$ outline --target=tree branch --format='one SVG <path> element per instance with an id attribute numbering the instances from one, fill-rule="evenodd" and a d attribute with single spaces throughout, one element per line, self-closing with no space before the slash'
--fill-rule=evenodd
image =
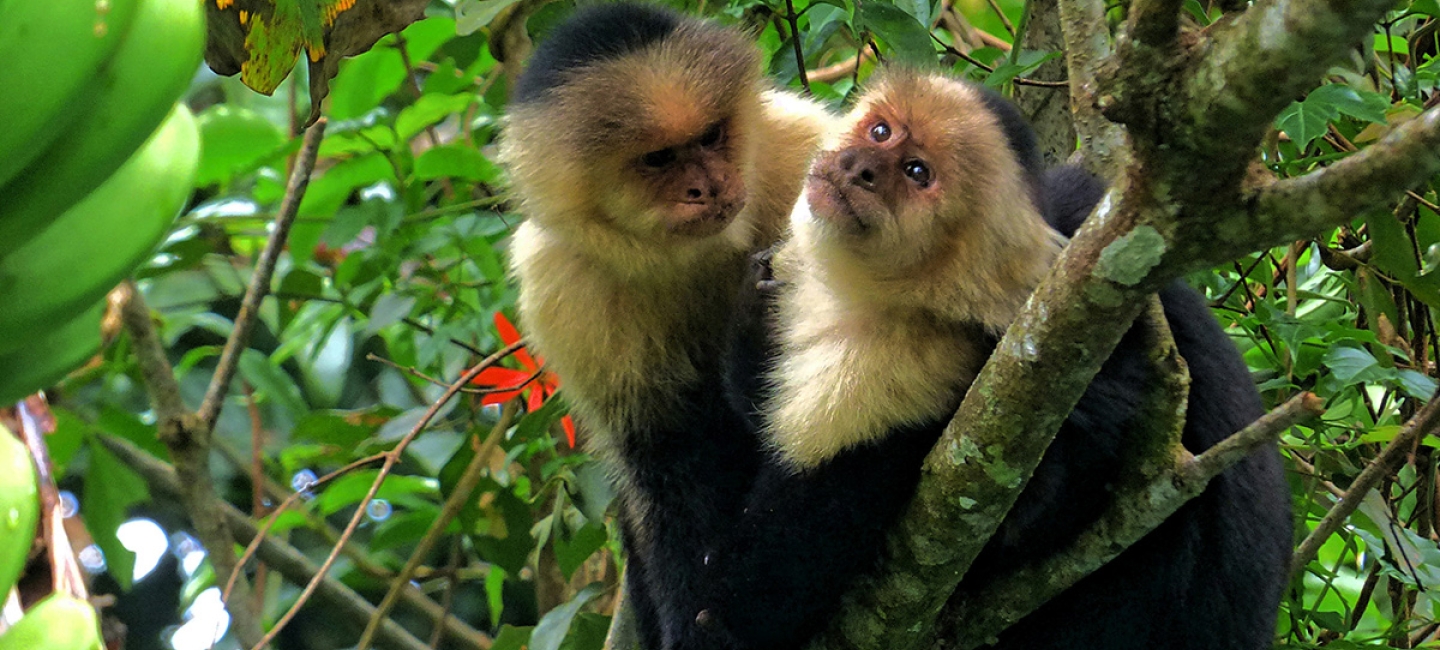
<path id="1" fill-rule="evenodd" d="M 1440 394 L 1437 394 L 1409 420 L 1401 430 L 1351 484 L 1343 496 L 1326 514 L 1299 546 L 1292 557 L 1291 576 L 1298 576 L 1314 558 L 1325 541 L 1342 526 L 1344 522 L 1359 506 L 1364 497 L 1410 453 L 1415 442 L 1423 435 L 1435 432 L 1440 425 Z"/>
<path id="2" fill-rule="evenodd" d="M 1111 52 L 1110 37 L 1102 3 L 1091 0 L 1058 0 L 1069 84 L 1070 106 L 1083 157 L 1082 165 L 1102 178 L 1112 179 L 1129 164 L 1130 153 L 1124 128 L 1105 117 L 1099 107 L 1100 85 L 1096 76 Z"/>
<path id="3" fill-rule="evenodd" d="M 257 262 L 248 287 L 204 399 L 198 411 L 199 421 L 202 427 L 197 433 L 205 438 L 199 444 L 207 444 L 209 435 L 222 408 L 240 357 L 246 348 L 263 299 L 268 295 L 276 264 L 285 245 L 310 179 L 327 123 L 326 119 L 320 119 L 306 130 L 303 145 L 297 158 L 271 232 Z"/>
<path id="4" fill-rule="evenodd" d="M 1215 26 L 1203 55 L 1184 80 L 1184 110 L 1194 116 L 1194 126 L 1171 134 L 1184 137 L 1182 148 L 1195 150 L 1228 163 L 1232 168 L 1216 173 L 1217 177 L 1243 173 L 1244 164 L 1253 159 L 1256 143 L 1282 109 L 1316 84 L 1330 65 L 1370 33 L 1374 24 L 1395 4 L 1389 0 L 1260 0 L 1233 21 Z"/>
<path id="5" fill-rule="evenodd" d="M 216 493 L 208 469 L 208 445 L 200 441 L 208 439 L 208 435 L 197 435 L 203 428 L 197 417 L 185 407 L 171 366 L 151 320 L 150 311 L 134 282 L 126 281 L 126 298 L 121 305 L 122 322 L 130 337 L 146 388 L 156 409 L 158 437 L 169 449 L 181 482 L 188 489 L 176 491 L 219 580 L 235 577 L 235 588 L 225 606 L 232 618 L 232 628 L 242 643 L 253 646 L 264 634 L 256 611 L 249 582 L 238 570 L 231 534 L 216 508 L 223 503 Z"/>
<path id="6" fill-rule="evenodd" d="M 1248 213 L 1236 215 L 1229 223 L 1216 224 L 1217 229 L 1269 243 L 1285 242 L 1349 221 L 1368 209 L 1388 203 L 1406 191 L 1440 172 L 1440 108 L 1432 108 L 1396 128 L 1382 140 L 1332 165 L 1299 177 L 1276 182 L 1259 190 Z"/>
<path id="7" fill-rule="evenodd" d="M 1062 90 L 1021 85 L 1015 87 L 1014 100 L 1034 129 L 1047 166 L 1062 164 L 1075 151 L 1076 137 L 1075 125 L 1070 109 L 1069 84 L 1062 84 Z M 1064 51 L 1064 42 L 1060 24 L 1059 7 L 1055 0 L 1031 0 L 1024 42 L 1020 45 L 1023 49 L 1036 50 Z M 1065 80 L 1066 64 L 1063 58 L 1044 63 L 1031 74 L 1032 79 L 1057 82 Z"/>
<path id="8" fill-rule="evenodd" d="M 1201 493 L 1212 479 L 1295 424 L 1324 412 L 1320 398 L 1304 392 L 1192 459 L 1178 447 L 1170 465 L 1147 481 L 1134 482 L 1117 493 L 1115 502 L 1100 519 L 1065 550 L 1014 572 L 984 589 L 952 600 L 946 613 L 960 622 L 952 639 L 965 649 L 979 646 L 1111 560 L 1162 523 L 1182 505 Z"/>
<path id="9" fill-rule="evenodd" d="M 954 418 L 925 461 L 916 495 L 890 536 L 884 571 L 863 577 L 844 596 L 839 622 L 822 635 L 820 648 L 904 648 L 920 641 L 972 562 L 1003 519 L 1060 426 L 1111 351 L 1145 304 L 1151 288 L 1114 283 L 1101 272 L 1091 273 L 1106 242 L 1113 240 L 1130 220 L 1103 204 L 1098 215 L 1083 227 L 1009 329 L 972 386 Z"/>
<path id="10" fill-rule="evenodd" d="M 470 497 L 489 465 L 491 453 L 514 420 L 517 405 L 514 399 L 503 406 L 501 416 L 479 448 L 474 450 L 474 454 L 444 503 L 439 513 L 411 554 L 409 559 L 396 577 L 368 623 L 357 645 L 357 650 L 368 650 L 382 622 L 388 620 L 388 614 L 438 541 L 444 536 L 449 525 L 465 506 L 470 503 Z"/>
<path id="11" fill-rule="evenodd" d="M 439 398 L 435 400 L 408 433 L 399 440 L 393 448 L 384 453 L 384 462 L 367 492 L 355 505 L 355 511 L 341 535 L 340 543 L 334 547 L 296 600 L 295 604 L 278 619 L 262 640 L 261 645 L 271 642 L 293 618 L 299 609 L 318 588 L 341 552 L 344 544 L 351 538 L 364 518 L 368 504 L 374 499 L 385 479 L 399 461 L 404 451 L 417 435 L 426 428 L 442 407 L 466 385 L 483 371 L 524 346 L 523 339 L 508 345 L 469 369 L 453 382 Z"/>
<path id="12" fill-rule="evenodd" d="M 1096 147 L 1095 135 L 1111 132 L 1106 124 L 1085 124 L 1086 101 L 1106 104 L 1106 114 L 1125 118 L 1132 143 L 1128 165 L 1015 320 L 969 390 L 956 415 L 924 463 L 916 495 L 890 536 L 883 571 L 861 579 L 843 598 L 841 616 L 818 640 L 819 648 L 906 648 L 925 638 L 936 615 L 1008 511 L 1065 418 L 1143 306 L 1146 297 L 1187 270 L 1315 234 L 1298 232 L 1277 242 L 1258 240 L 1244 217 L 1250 211 L 1242 186 L 1263 132 L 1278 111 L 1363 36 L 1389 5 L 1388 0 L 1361 0 L 1340 8 L 1341 0 L 1265 0 L 1217 32 L 1214 40 L 1162 59 L 1159 49 L 1130 47 L 1126 51 L 1152 57 L 1148 66 L 1099 55 L 1105 50 L 1102 7 L 1094 0 L 1062 0 L 1062 23 L 1071 52 L 1071 84 L 1082 139 Z M 1098 68 L 1108 69 L 1105 85 L 1115 96 L 1100 102 L 1092 81 Z M 1096 153 L 1098 160 L 1124 159 L 1124 148 Z"/>
<path id="13" fill-rule="evenodd" d="M 108 434 L 97 434 L 97 440 L 145 480 L 153 494 L 177 496 L 183 493 L 180 481 L 174 469 L 128 441 Z M 318 573 L 318 566 L 296 548 L 276 538 L 268 537 L 259 542 L 258 556 L 292 583 L 303 584 Z M 336 579 L 327 577 L 316 592 L 316 597 L 330 606 L 338 613 L 353 620 L 357 625 L 373 616 L 376 610 L 366 599 Z M 377 634 L 385 646 L 399 650 L 427 650 L 428 646 L 393 621 L 387 619 Z M 248 543 L 260 533 L 249 516 L 228 504 L 222 504 L 220 511 L 241 543 Z M 447 631 L 464 641 L 467 647 L 488 650 L 492 643 L 490 638 L 462 624 L 462 630 L 447 625 Z"/>

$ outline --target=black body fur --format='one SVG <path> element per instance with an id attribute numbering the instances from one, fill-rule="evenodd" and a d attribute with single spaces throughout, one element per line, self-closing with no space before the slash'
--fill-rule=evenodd
<path id="1" fill-rule="evenodd" d="M 1275 446 L 1262 448 L 1215 479 L 1206 490 L 1132 548 L 1000 635 L 994 647 L 1006 650 L 1256 650 L 1269 647 L 1289 559 L 1292 540 L 1288 492 Z M 885 535 L 913 496 L 922 462 L 947 423 L 937 421 L 893 431 L 881 441 L 845 451 L 822 465 L 799 474 L 779 460 L 764 465 L 735 536 L 711 563 L 717 590 L 692 648 L 788 650 L 799 647 L 823 628 L 838 609 L 841 595 L 857 575 L 874 569 L 883 552 Z M 1108 507 L 1122 449 L 1129 443 L 1141 393 L 1151 380 L 1138 325 L 1125 335 L 1061 428 L 1014 507 L 959 586 L 960 591 L 979 589 L 997 576 L 1065 548 Z M 1262 403 L 1241 357 L 1197 293 L 1179 280 L 1160 293 L 1166 317 L 1192 379 L 1183 444 L 1196 454 L 1263 415 Z M 1017 110 L 999 96 L 988 96 L 987 106 L 996 114 L 1037 192 L 1047 224 L 1071 236 L 1104 194 L 1104 184 L 1079 168 L 1063 167 L 1042 174 L 1033 134 Z"/>
<path id="2" fill-rule="evenodd" d="M 636 618 L 645 650 L 680 647 L 679 636 L 693 631 L 695 615 L 701 608 L 700 576 L 710 544 L 732 530 L 760 463 L 760 446 L 750 421 L 734 408 L 721 387 L 725 379 L 721 368 L 731 356 L 725 348 L 735 337 L 715 342 L 698 336 L 688 343 L 689 355 L 698 372 L 697 382 L 673 387 L 676 409 L 645 421 L 628 423 L 614 455 L 623 466 L 618 490 L 619 518 L 627 549 L 627 601 Z M 631 54 L 668 37 L 688 19 L 660 6 L 616 2 L 579 9 L 538 46 L 514 89 L 513 100 L 518 103 L 545 101 L 549 92 L 593 64 Z M 676 309 L 700 309 L 704 306 L 676 305 Z"/>

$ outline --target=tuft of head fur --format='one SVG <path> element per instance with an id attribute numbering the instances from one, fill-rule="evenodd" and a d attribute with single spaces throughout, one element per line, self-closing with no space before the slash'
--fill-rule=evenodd
<path id="1" fill-rule="evenodd" d="M 886 71 L 868 87 L 814 162 L 803 196 L 791 216 L 792 237 L 776 257 L 777 274 L 787 282 L 778 302 L 782 353 L 771 374 L 773 393 L 767 424 L 772 442 L 796 467 L 811 467 L 849 448 L 880 438 L 895 427 L 944 417 L 956 404 L 1000 335 L 1052 264 L 1064 240 L 1043 221 L 1038 204 L 1038 158 L 1029 130 L 1004 101 L 983 88 L 954 78 L 901 69 Z"/>
<path id="2" fill-rule="evenodd" d="M 567 396 L 582 423 L 602 436 L 620 436 L 672 410 L 676 388 L 704 380 L 723 353 L 719 348 L 750 253 L 775 241 L 799 192 L 810 159 L 832 118 L 819 105 L 766 87 L 756 46 L 739 31 L 648 5 L 614 4 L 579 11 L 538 47 L 510 105 L 500 152 L 526 220 L 517 230 L 511 245 L 511 265 L 520 286 L 519 309 L 533 345 L 565 383 Z M 667 151 L 698 152 L 688 171 L 668 172 L 647 165 L 648 156 Z M 705 205 L 689 206 L 683 194 L 693 177 L 720 188 Z"/>

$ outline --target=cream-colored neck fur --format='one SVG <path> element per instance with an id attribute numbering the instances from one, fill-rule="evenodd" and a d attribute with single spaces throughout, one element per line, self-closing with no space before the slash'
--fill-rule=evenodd
<path id="1" fill-rule="evenodd" d="M 820 231 L 803 198 L 792 217 L 794 236 L 777 256 L 777 275 L 787 283 L 779 298 L 781 354 L 769 377 L 773 392 L 766 418 L 767 437 L 782 457 L 798 468 L 812 467 L 847 449 L 879 439 L 898 426 L 945 417 L 971 383 L 989 352 L 983 333 L 1001 334 L 1048 269 L 1063 240 L 1045 225 L 1028 201 L 1017 201 L 1013 213 L 987 219 L 927 275 L 881 277 Z"/>
<path id="2" fill-rule="evenodd" d="M 606 455 L 614 451 L 616 438 L 637 433 L 675 409 L 678 392 L 699 382 L 714 382 L 717 393 L 726 326 L 733 318 L 734 303 L 752 253 L 777 241 L 821 137 L 835 119 L 819 105 L 780 91 L 762 93 L 762 109 L 752 139 L 764 145 L 747 166 L 747 202 L 735 221 L 719 235 L 698 240 L 648 241 L 613 227 L 608 221 L 625 215 L 606 215 L 565 201 L 566 196 L 533 195 L 538 186 L 528 174 L 551 174 L 564 160 L 545 165 L 508 157 L 528 220 L 518 228 L 511 243 L 511 265 L 520 287 L 518 303 L 523 328 L 534 349 L 560 378 L 566 397 L 582 426 L 596 438 L 589 448 Z"/>

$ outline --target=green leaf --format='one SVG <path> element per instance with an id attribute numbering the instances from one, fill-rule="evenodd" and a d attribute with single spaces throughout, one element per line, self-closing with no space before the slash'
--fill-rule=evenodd
<path id="1" fill-rule="evenodd" d="M 874 1 L 864 3 L 857 8 L 857 23 L 863 28 L 873 32 L 892 48 L 899 60 L 912 64 L 935 66 L 935 49 L 928 30 L 913 16 L 894 6 Z"/>
<path id="2" fill-rule="evenodd" d="M 121 544 L 116 534 L 119 526 L 128 519 L 130 506 L 149 500 L 148 488 L 142 478 L 125 465 L 100 443 L 93 442 L 89 445 L 90 463 L 81 500 L 81 512 L 91 536 L 105 555 L 108 573 L 128 592 L 132 583 L 135 555 Z"/>
<path id="3" fill-rule="evenodd" d="M 156 427 L 152 424 L 147 424 L 134 414 L 108 404 L 101 407 L 99 415 L 95 418 L 94 425 L 101 431 L 124 439 L 135 444 L 153 456 L 160 458 L 168 458 L 170 452 L 159 439 Z"/>
<path id="4" fill-rule="evenodd" d="M 49 453 L 51 462 L 55 467 L 58 476 L 65 476 L 66 467 L 85 441 L 91 427 L 83 420 L 72 412 L 57 405 L 51 405 L 51 411 L 55 419 L 55 430 L 44 437 Z"/>
<path id="5" fill-rule="evenodd" d="M 450 116 L 464 112 L 477 100 L 472 92 L 452 95 L 429 94 L 421 96 L 415 103 L 401 111 L 395 121 L 395 130 L 401 141 L 408 141 L 429 126 Z"/>
<path id="6" fill-rule="evenodd" d="M 396 91 L 405 80 L 406 72 L 402 57 L 396 49 L 382 44 L 389 42 L 388 36 L 369 51 L 342 62 L 339 72 L 331 82 L 329 97 L 330 101 L 328 113 L 332 120 L 348 120 L 358 118 L 377 107 L 384 99 Z"/>
<path id="7" fill-rule="evenodd" d="M 377 526 L 373 535 L 369 540 L 368 547 L 371 552 L 377 552 L 396 549 L 417 543 L 437 518 L 439 512 L 439 508 L 424 508 L 392 516 Z M 452 521 L 450 527 L 458 531 L 458 525 Z"/>
<path id="8" fill-rule="evenodd" d="M 476 531 L 481 534 L 472 537 L 472 541 L 482 557 L 514 574 L 520 573 L 525 567 L 529 554 L 535 545 L 529 529 L 535 517 L 529 505 L 510 490 L 488 478 L 482 480 L 477 489 L 482 493 L 492 493 L 494 498 L 482 504 L 483 520 L 474 523 L 484 523 L 484 530 Z"/>
<path id="9" fill-rule="evenodd" d="M 515 627 L 508 624 L 502 627 L 490 650 L 525 650 L 531 638 L 534 627 Z"/>
<path id="10" fill-rule="evenodd" d="M 365 495 L 378 474 L 378 469 L 357 471 L 337 479 L 325 487 L 314 503 L 319 511 L 327 516 L 358 503 Z M 438 492 L 434 481 L 423 477 L 392 474 L 386 477 L 375 497 L 401 503 L 413 501 L 415 495 L 436 496 Z"/>
<path id="11" fill-rule="evenodd" d="M 603 526 L 591 522 L 577 530 L 567 540 L 558 535 L 554 540 L 554 547 L 558 566 L 566 580 L 570 580 L 573 573 L 580 566 L 596 551 L 604 545 L 608 538 Z"/>
<path id="12" fill-rule="evenodd" d="M 275 155 L 286 143 L 286 137 L 277 126 L 255 111 L 226 104 L 218 104 L 207 109 L 197 116 L 202 138 L 201 159 L 195 182 L 197 188 L 219 183 L 228 183 L 234 176 L 254 170 L 259 164 Z"/>
<path id="13" fill-rule="evenodd" d="M 292 440 L 299 442 L 309 442 L 348 447 L 354 447 L 375 435 L 380 425 L 398 412 L 392 407 L 378 407 L 362 411 L 319 410 L 309 412 L 299 419 L 291 434 Z"/>
<path id="14" fill-rule="evenodd" d="M 1017 77 L 1021 77 L 1034 71 L 1046 62 L 1059 58 L 1063 53 L 1055 51 L 1024 51 L 1014 64 L 1007 62 L 996 67 L 994 71 L 986 77 L 984 81 L 985 85 L 997 89 Z"/>
<path id="15" fill-rule="evenodd" d="M 1326 133 L 1328 123 L 1338 116 L 1338 110 L 1327 104 L 1320 103 L 1292 102 L 1292 104 L 1282 111 L 1276 118 L 1276 126 L 1287 134 L 1298 148 L 1303 149 Z"/>
<path id="16" fill-rule="evenodd" d="M 1421 13 L 1434 17 L 1440 17 L 1440 3 L 1435 0 L 1416 0 L 1410 4 L 1410 12 Z"/>
<path id="17" fill-rule="evenodd" d="M 332 216 L 355 190 L 382 181 L 396 181 L 394 169 L 383 154 L 373 153 L 340 162 L 317 178 L 312 179 L 299 208 L 299 216 Z"/>
<path id="18" fill-rule="evenodd" d="M 416 297 L 393 293 L 386 293 L 378 298 L 372 306 L 369 320 L 361 333 L 368 338 L 380 330 L 402 320 L 409 315 L 416 303 Z"/>
<path id="19" fill-rule="evenodd" d="M 462 0 L 455 5 L 456 21 L 456 29 L 459 35 L 467 35 L 473 33 L 490 24 L 499 13 L 519 0 Z"/>
<path id="20" fill-rule="evenodd" d="M 445 15 L 437 15 L 424 18 L 407 26 L 401 33 L 405 41 L 407 52 L 412 61 L 422 61 L 430 59 L 440 47 L 457 35 L 455 19 Z"/>
<path id="21" fill-rule="evenodd" d="M 414 171 L 415 178 L 422 180 L 450 177 L 479 182 L 494 182 L 500 175 L 500 168 L 474 148 L 463 144 L 450 144 L 428 149 L 417 158 Z"/>
<path id="22" fill-rule="evenodd" d="M 575 618 L 568 635 L 562 645 L 561 650 L 601 650 L 604 646 L 605 639 L 611 622 L 611 617 L 589 612 L 580 612 Z"/>
<path id="23" fill-rule="evenodd" d="M 1340 113 L 1371 123 L 1386 123 L 1386 112 L 1390 106 L 1389 101 L 1383 96 L 1377 93 L 1366 91 L 1362 92 L 1343 84 L 1329 84 L 1316 89 L 1308 95 L 1304 103 L 1320 105 L 1332 108 Z"/>
<path id="24" fill-rule="evenodd" d="M 569 630 L 572 622 L 581 607 L 601 593 L 603 587 L 598 583 L 592 583 L 580 591 L 574 598 L 550 611 L 537 623 L 530 637 L 530 650 L 558 650 Z"/>
<path id="25" fill-rule="evenodd" d="M 257 394 L 276 403 L 292 415 L 297 417 L 309 411 L 309 407 L 296 383 L 285 371 L 273 364 L 264 353 L 253 349 L 247 349 L 242 352 L 239 363 L 240 376 L 254 388 Z"/>
<path id="26" fill-rule="evenodd" d="M 492 566 L 486 576 L 484 586 L 487 598 L 487 602 L 492 626 L 499 625 L 500 619 L 504 609 L 503 588 L 506 579 L 507 573 L 504 569 L 497 566 Z M 512 632 L 512 637 L 517 635 L 516 628 L 507 625 L 503 628 L 492 649 L 503 647 L 506 637 L 507 630 Z M 523 641 L 528 643 L 530 631 L 534 628 L 522 628 L 524 635 Z"/>
<path id="27" fill-rule="evenodd" d="M 1426 401 L 1434 395 L 1437 389 L 1437 383 L 1435 379 L 1414 370 L 1402 369 L 1397 372 L 1398 380 L 1401 388 L 1410 396 L 1419 400 Z"/>
<path id="28" fill-rule="evenodd" d="M 1324 364 L 1331 369 L 1335 378 L 1346 385 L 1365 381 L 1373 377 L 1380 368 L 1378 361 L 1367 351 L 1361 349 L 1349 347 L 1335 347 L 1328 352 L 1324 360 Z"/>
<path id="29" fill-rule="evenodd" d="M 1419 265 L 1414 256 L 1410 239 L 1403 226 L 1390 211 L 1371 211 L 1366 216 L 1367 229 L 1372 241 L 1372 263 L 1401 283 L 1417 297 L 1431 307 L 1440 308 L 1440 277 L 1434 274 L 1421 276 Z"/>
<path id="30" fill-rule="evenodd" d="M 280 284 L 279 292 L 295 296 L 314 297 L 324 296 L 324 279 L 315 273 L 304 269 L 294 268 L 285 274 Z"/>

